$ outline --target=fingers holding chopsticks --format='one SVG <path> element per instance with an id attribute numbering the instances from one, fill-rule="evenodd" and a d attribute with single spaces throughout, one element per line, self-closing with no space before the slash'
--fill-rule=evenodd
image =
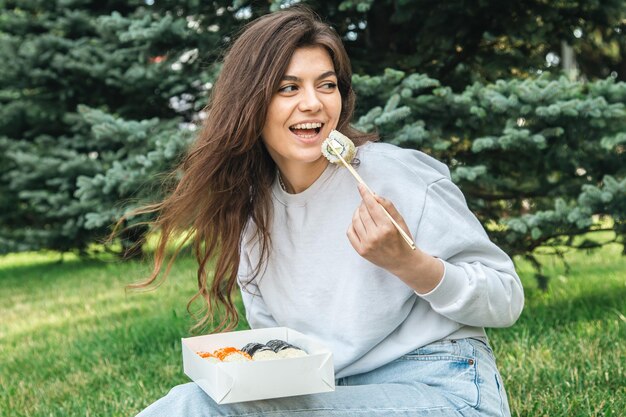
<path id="1" fill-rule="evenodd" d="M 359 191 L 363 200 L 354 213 L 351 224 L 348 229 L 347 235 L 352 245 L 361 256 L 382 267 L 399 260 L 413 250 L 407 241 L 412 243 L 406 223 L 393 204 L 388 200 L 378 196 L 374 196 L 363 186 L 359 184 Z M 402 228 L 405 236 L 398 232 L 397 227 Z"/>

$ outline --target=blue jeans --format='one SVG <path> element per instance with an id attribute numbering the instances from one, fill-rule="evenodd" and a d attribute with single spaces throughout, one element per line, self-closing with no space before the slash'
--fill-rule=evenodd
<path id="1" fill-rule="evenodd" d="M 338 416 L 430 416 L 492 416 L 509 417 L 510 412 L 502 380 L 496 366 L 493 353 L 485 340 L 480 337 L 454 340 L 444 340 L 430 344 L 407 354 L 382 367 L 369 372 L 337 379 L 335 392 L 281 398 L 230 404 L 218 405 L 193 382 L 175 387 L 165 396 L 140 413 L 137 417 L 158 417 L 243 416 L 247 417 L 266 416 L 278 417 L 291 416 L 305 417 Z"/>

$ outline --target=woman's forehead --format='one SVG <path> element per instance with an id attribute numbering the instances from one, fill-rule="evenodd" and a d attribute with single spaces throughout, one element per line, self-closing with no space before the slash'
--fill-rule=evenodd
<path id="1" fill-rule="evenodd" d="M 335 70 L 333 62 L 329 53 L 323 46 L 312 46 L 310 47 L 302 47 L 295 50 L 291 58 L 283 78 L 287 79 L 294 78 L 300 78 L 304 75 L 317 77 L 323 74 L 332 73 L 326 75 L 335 75 Z"/>

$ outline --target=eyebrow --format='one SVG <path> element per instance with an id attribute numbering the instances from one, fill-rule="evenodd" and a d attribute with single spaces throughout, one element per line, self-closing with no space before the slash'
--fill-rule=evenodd
<path id="1" fill-rule="evenodd" d="M 326 71 L 316 78 L 316 81 L 326 78 L 330 76 L 333 76 L 337 77 L 336 73 L 333 71 Z M 293 81 L 298 82 L 302 81 L 302 79 L 298 77 L 290 75 L 286 75 L 282 77 L 282 80 L 287 81 Z"/>

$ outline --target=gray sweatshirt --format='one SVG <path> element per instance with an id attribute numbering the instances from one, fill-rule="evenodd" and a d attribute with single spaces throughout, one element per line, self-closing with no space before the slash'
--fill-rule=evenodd
<path id="1" fill-rule="evenodd" d="M 271 227 L 272 246 L 268 261 L 253 280 L 252 273 L 260 258 L 259 244 L 253 241 L 250 226 L 243 237 L 239 279 L 247 319 L 251 328 L 286 326 L 317 339 L 332 350 L 337 378 L 372 370 L 422 346 L 440 339 L 485 336 L 483 327 L 504 327 L 513 325 L 523 309 L 523 289 L 510 258 L 489 240 L 482 226 L 468 208 L 461 191 L 451 182 L 447 166 L 422 153 L 382 143 L 368 143 L 358 148 L 357 157 L 361 163 L 355 168 L 373 191 L 392 201 L 407 223 L 418 248 L 442 260 L 445 267 L 444 277 L 437 287 L 427 294 L 419 295 L 394 275 L 362 258 L 352 247 L 346 235 L 354 212 L 361 202 L 355 180 L 346 168 L 331 164 L 309 188 L 299 194 L 287 194 L 275 180 L 273 187 L 273 220 Z"/>

